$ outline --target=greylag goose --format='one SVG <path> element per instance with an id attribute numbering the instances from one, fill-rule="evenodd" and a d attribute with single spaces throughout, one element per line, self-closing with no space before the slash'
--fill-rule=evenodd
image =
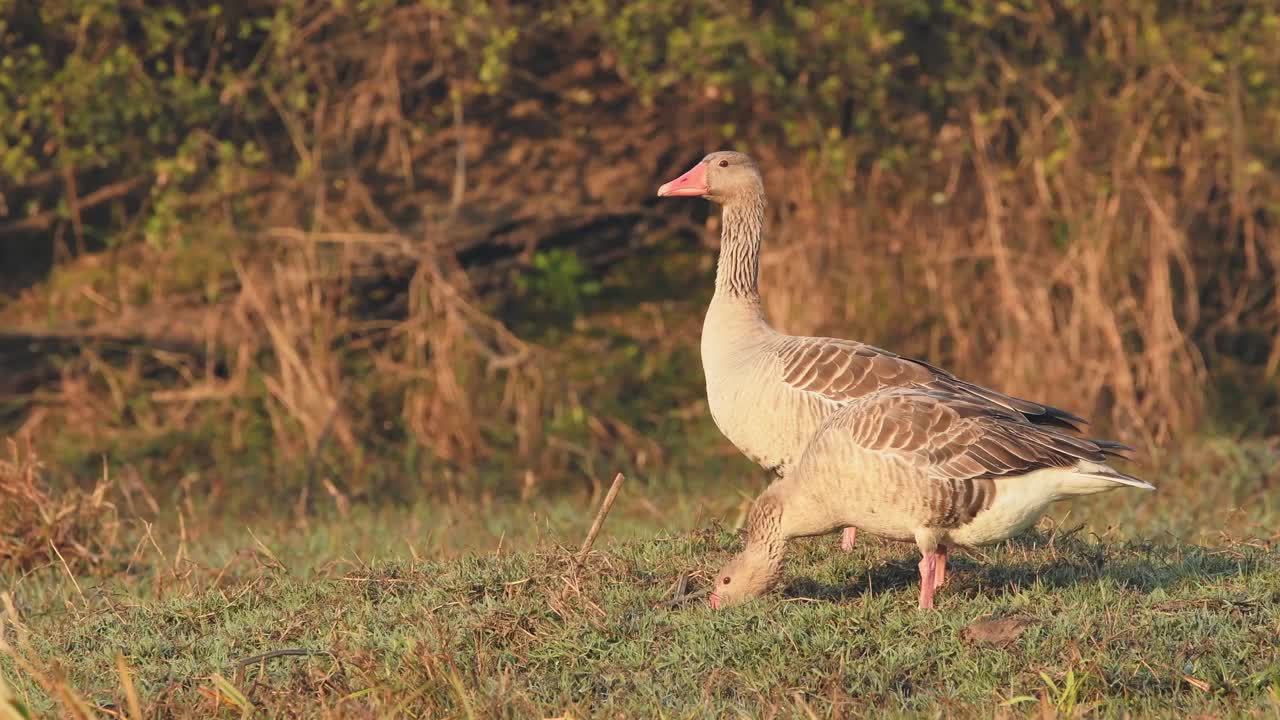
<path id="1" fill-rule="evenodd" d="M 759 260 L 767 203 L 762 178 L 755 162 L 745 154 L 729 151 L 711 152 L 686 173 L 658 188 L 658 197 L 702 197 L 722 206 L 721 249 L 717 267 L 714 294 L 704 321 L 701 348 L 710 411 L 719 430 L 749 459 L 785 478 L 821 422 L 839 408 L 879 390 L 904 387 L 950 392 L 987 406 L 1003 409 L 1030 423 L 1076 430 L 1086 421 L 1059 408 L 1019 399 L 964 381 L 938 367 L 862 343 L 836 338 L 792 336 L 776 332 L 764 318 L 758 287 Z M 842 548 L 850 550 L 857 529 L 847 527 L 842 537 Z M 1123 445 L 1103 443 L 1104 452 L 1126 449 Z"/>
<path id="2" fill-rule="evenodd" d="M 893 540 L 915 542 L 921 551 L 919 608 L 933 608 L 935 590 L 945 581 L 947 548 L 980 546 L 1007 539 L 1033 524 L 1054 501 L 1111 490 L 1123 486 L 1154 490 L 1153 485 L 1105 465 L 1108 454 L 1098 442 L 1073 436 L 1052 428 L 1029 423 L 1016 413 L 954 393 L 900 388 L 865 396 L 838 410 L 821 425 L 793 472 L 773 482 L 754 503 L 748 515 L 746 546 L 717 574 L 709 601 L 714 609 L 722 608 L 761 595 L 779 580 L 785 545 L 790 538 L 819 535 L 850 525 Z"/>

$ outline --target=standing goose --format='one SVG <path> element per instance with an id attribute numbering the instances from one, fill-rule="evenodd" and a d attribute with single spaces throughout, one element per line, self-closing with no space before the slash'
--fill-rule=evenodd
<path id="1" fill-rule="evenodd" d="M 945 581 L 947 548 L 985 545 L 1009 538 L 1033 524 L 1054 501 L 1111 490 L 1124 485 L 1153 491 L 1153 485 L 1107 466 L 1104 444 L 1031 423 L 1007 410 L 954 393 L 900 388 L 869 395 L 841 408 L 822 424 L 793 472 L 774 482 L 755 502 L 748 516 L 746 547 L 717 574 L 709 602 L 717 609 L 761 595 L 779 580 L 785 545 L 791 538 L 818 535 L 851 526 L 898 541 L 915 542 L 921 550 L 919 608 L 933 608 L 934 591 Z"/>
<path id="2" fill-rule="evenodd" d="M 751 157 L 731 150 L 710 153 L 686 173 L 658 188 L 658 197 L 703 197 L 722 206 L 721 248 L 717 268 L 714 294 L 704 321 L 701 348 L 710 411 L 719 429 L 746 457 L 785 478 L 823 420 L 841 408 L 872 393 L 891 388 L 914 388 L 949 392 L 1014 415 L 1022 422 L 1077 430 L 1086 421 L 1061 409 L 1008 396 L 961 380 L 943 369 L 862 343 L 834 338 L 791 336 L 774 331 L 763 315 L 758 287 L 759 258 L 767 205 L 761 174 Z M 842 536 L 842 548 L 850 550 L 857 530 L 849 526 Z M 1101 443 L 1103 453 L 1127 449 L 1119 444 Z"/>

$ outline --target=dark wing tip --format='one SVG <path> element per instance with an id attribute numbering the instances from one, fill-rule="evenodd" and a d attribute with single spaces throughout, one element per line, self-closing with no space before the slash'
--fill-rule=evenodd
<path id="1" fill-rule="evenodd" d="M 1027 419 L 1036 424 L 1048 425 L 1076 431 L 1081 431 L 1083 427 L 1089 424 L 1087 420 L 1074 414 L 1052 406 L 1044 405 L 1039 405 L 1040 413 L 1032 413 L 1023 412 Z"/>
<path id="2" fill-rule="evenodd" d="M 1134 448 L 1121 442 L 1091 438 L 1090 440 L 1102 450 L 1106 455 L 1131 462 L 1135 462 L 1133 455 L 1138 451 Z"/>
<path id="3" fill-rule="evenodd" d="M 1054 427 L 1079 432 L 1089 423 L 1086 419 L 1056 407 L 1004 394 L 998 391 L 959 379 L 939 368 L 924 364 L 934 372 L 937 385 L 950 391 L 973 396 L 1015 412 L 1033 424 Z"/>

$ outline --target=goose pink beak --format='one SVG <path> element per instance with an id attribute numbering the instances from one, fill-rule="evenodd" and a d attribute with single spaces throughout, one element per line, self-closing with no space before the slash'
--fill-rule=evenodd
<path id="1" fill-rule="evenodd" d="M 715 593 L 711 593 L 708 600 L 710 607 L 714 610 L 719 610 L 721 603 L 720 597 Z"/>
<path id="2" fill-rule="evenodd" d="M 707 171 L 707 163 L 700 162 L 682 175 L 675 179 L 660 186 L 657 192 L 658 197 L 700 197 L 709 193 L 709 188 L 706 177 Z"/>

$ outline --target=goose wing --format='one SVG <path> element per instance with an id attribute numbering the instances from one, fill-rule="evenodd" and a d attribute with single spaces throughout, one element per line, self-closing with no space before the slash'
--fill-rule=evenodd
<path id="1" fill-rule="evenodd" d="M 1013 411 L 977 401 L 956 393 L 931 390 L 896 390 L 873 395 L 841 414 L 854 441 L 865 449 L 900 455 L 938 480 L 958 480 L 1026 474 L 1040 469 L 1073 467 L 1081 461 L 1101 463 L 1107 460 L 1107 451 L 1093 440 L 1074 436 L 1044 426 L 1029 424 Z"/>
<path id="2" fill-rule="evenodd" d="M 961 380 L 944 369 L 869 345 L 852 341 L 817 337 L 791 337 L 778 348 L 785 383 L 797 390 L 819 395 L 831 401 L 843 404 L 882 390 L 897 388 L 917 388 L 950 393 L 999 408 L 1019 416 L 1032 423 L 1078 430 L 1086 423 L 1084 419 L 1058 408 L 1017 398 Z"/>
<path id="3" fill-rule="evenodd" d="M 1013 412 L 949 392 L 902 389 L 886 391 L 860 400 L 833 416 L 831 422 L 843 425 L 841 434 L 866 450 L 896 457 L 928 478 L 925 502 L 932 516 L 930 527 L 957 527 L 970 521 L 994 502 L 997 478 L 1023 476 L 1046 468 L 1072 469 L 1111 482 L 1153 490 L 1152 485 L 1103 464 L 1112 453 L 1110 443 L 1072 436 L 1052 428 L 1030 424 Z"/>

